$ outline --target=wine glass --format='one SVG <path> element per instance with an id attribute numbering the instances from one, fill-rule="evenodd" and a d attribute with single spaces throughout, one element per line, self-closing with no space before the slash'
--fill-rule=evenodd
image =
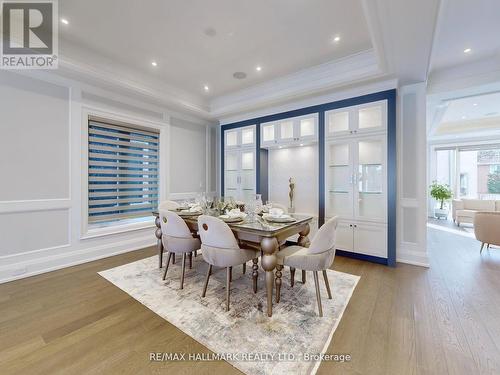
<path id="1" fill-rule="evenodd" d="M 214 196 L 209 194 L 206 197 L 205 204 L 206 202 L 206 209 L 209 210 L 211 209 L 214 202 Z"/>
<path id="2" fill-rule="evenodd" d="M 247 213 L 248 217 L 248 222 L 252 223 L 255 221 L 256 201 L 255 199 L 249 199 L 249 200 L 245 205 L 245 212 Z"/>
<path id="3" fill-rule="evenodd" d="M 270 200 L 266 201 L 266 206 L 265 204 L 268 213 L 269 213 L 273 206 L 272 201 L 268 201 Z"/>

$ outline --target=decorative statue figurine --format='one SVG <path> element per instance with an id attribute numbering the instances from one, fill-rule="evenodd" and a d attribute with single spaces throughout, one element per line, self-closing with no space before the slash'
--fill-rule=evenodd
<path id="1" fill-rule="evenodd" d="M 293 203 L 294 195 L 295 183 L 292 177 L 290 177 L 289 180 L 289 192 L 290 206 L 288 210 L 291 213 L 295 212 L 294 211 L 294 207 Z"/>

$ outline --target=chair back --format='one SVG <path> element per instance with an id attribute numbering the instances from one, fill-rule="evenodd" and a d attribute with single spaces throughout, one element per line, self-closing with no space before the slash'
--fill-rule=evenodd
<path id="1" fill-rule="evenodd" d="M 160 209 L 159 211 L 162 234 L 168 236 L 180 238 L 193 238 L 192 234 L 184 220 L 176 213 L 167 209 Z"/>
<path id="2" fill-rule="evenodd" d="M 495 245 L 500 245 L 500 212 L 477 212 L 474 217 L 474 230 L 476 239 L 484 243 Z"/>
<path id="3" fill-rule="evenodd" d="M 308 249 L 308 254 L 318 254 L 326 252 L 330 250 L 335 250 L 335 241 L 337 222 L 337 216 L 335 216 L 322 225 L 314 237 Z"/>
<path id="4" fill-rule="evenodd" d="M 159 210 L 163 209 L 166 210 L 174 210 L 180 207 L 180 204 L 174 201 L 170 200 L 166 200 L 161 202 L 158 207 Z"/>
<path id="5" fill-rule="evenodd" d="M 225 249 L 239 249 L 239 247 L 235 237 L 229 226 L 219 218 L 206 215 L 202 215 L 198 217 L 198 229 L 202 244 L 207 246 Z"/>

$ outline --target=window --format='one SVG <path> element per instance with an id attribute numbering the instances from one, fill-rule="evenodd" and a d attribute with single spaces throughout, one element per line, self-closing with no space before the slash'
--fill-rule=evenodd
<path id="1" fill-rule="evenodd" d="M 88 222 L 92 224 L 97 223 L 105 223 L 134 218 L 147 217 L 151 216 L 151 211 L 157 208 L 159 196 L 159 133 L 136 126 L 121 124 L 99 118 L 89 117 L 88 122 Z"/>

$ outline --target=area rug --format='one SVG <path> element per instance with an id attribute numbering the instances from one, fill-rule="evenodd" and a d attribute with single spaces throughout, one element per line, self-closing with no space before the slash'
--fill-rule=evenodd
<path id="1" fill-rule="evenodd" d="M 296 274 L 295 287 L 290 287 L 289 268 L 283 270 L 280 304 L 273 303 L 273 317 L 268 317 L 266 313 L 266 296 L 263 270 L 259 267 L 258 293 L 254 294 L 252 290 L 251 262 L 248 263 L 246 275 L 242 271 L 242 266 L 234 267 L 231 289 L 230 312 L 225 312 L 225 294 L 226 274 L 225 269 L 213 268 L 205 299 L 201 297 L 207 266 L 200 255 L 193 258 L 193 269 L 186 268 L 184 289 L 180 290 L 180 261 L 170 266 L 166 280 L 162 281 L 162 270 L 158 270 L 158 258 L 155 256 L 101 272 L 100 275 L 206 347 L 241 371 L 247 374 L 314 374 L 322 361 L 320 355 L 326 351 L 359 279 L 356 275 L 327 270 L 333 298 L 328 299 L 324 282 L 320 273 L 320 292 L 322 297 L 323 317 L 319 318 L 312 272 L 307 274 L 306 284 L 302 284 L 300 270 Z"/>

